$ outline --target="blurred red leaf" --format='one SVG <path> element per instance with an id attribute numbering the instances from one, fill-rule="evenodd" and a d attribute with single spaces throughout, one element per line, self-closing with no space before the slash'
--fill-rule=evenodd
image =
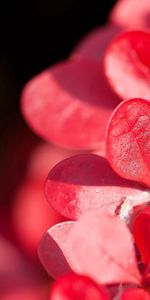
<path id="1" fill-rule="evenodd" d="M 120 300 L 134 300 L 132 299 L 137 300 L 150 300 L 150 296 L 148 292 L 147 292 L 143 289 L 135 288 L 131 288 L 133 289 L 128 289 L 124 291 Z"/>
<path id="2" fill-rule="evenodd" d="M 109 19 L 112 23 L 116 25 L 116 24 L 124 28 L 125 29 L 140 29 L 149 30 L 150 28 L 150 1 L 148 0 L 141 0 L 143 1 L 135 0 L 118 0 L 111 12 L 110 15 Z"/>
<path id="3" fill-rule="evenodd" d="M 106 52 L 105 61 L 105 69 L 106 75 L 111 85 L 118 94 L 124 99 L 140 97 L 150 100 L 150 55 L 149 57 L 150 49 L 150 35 L 148 32 L 136 31 L 129 31 L 121 34 L 112 41 L 109 46 Z"/>
<path id="4" fill-rule="evenodd" d="M 96 283 L 89 278 L 85 276 L 74 274 L 69 274 L 65 276 L 58 279 L 56 283 L 54 283 L 53 288 L 52 286 L 50 300 L 110 300 L 109 294 L 105 288 L 96 284 Z"/>
<path id="5" fill-rule="evenodd" d="M 120 31 L 118 27 L 117 26 L 109 25 L 105 25 L 105 26 L 96 28 L 91 31 L 85 36 L 82 39 L 76 46 L 72 54 L 71 53 L 71 58 L 78 58 L 83 57 L 99 61 L 100 62 L 103 57 L 106 50 L 110 42 Z"/>
<path id="6" fill-rule="evenodd" d="M 76 60 L 70 60 L 62 62 L 45 71 L 31 80 L 26 86 L 22 95 L 22 108 L 23 114 L 28 123 L 34 131 L 47 140 L 70 149 L 79 149 L 83 150 L 88 149 L 94 149 L 98 148 L 100 142 L 104 139 L 107 122 L 111 113 L 120 100 L 112 91 L 109 86 L 102 70 L 103 66 L 97 62 L 83 59 L 78 59 Z"/>

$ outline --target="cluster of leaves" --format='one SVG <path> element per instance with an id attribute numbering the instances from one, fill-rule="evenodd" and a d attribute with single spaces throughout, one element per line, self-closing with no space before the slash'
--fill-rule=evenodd
<path id="1" fill-rule="evenodd" d="M 72 156 L 62 161 L 52 168 L 46 180 L 44 189 L 47 200 L 57 212 L 69 220 L 52 226 L 44 235 L 39 246 L 39 257 L 46 270 L 53 278 L 58 279 L 52 286 L 50 300 L 72 300 L 76 299 L 97 300 L 117 299 L 121 300 L 140 299 L 146 300 L 150 299 L 149 291 L 150 265 L 150 177 L 150 84 L 150 44 L 149 21 L 150 5 L 149 0 L 142 1 L 134 0 L 120 0 L 112 12 L 108 23 L 105 27 L 95 30 L 80 43 L 68 59 L 46 70 L 31 80 L 23 90 L 21 104 L 23 114 L 28 123 L 35 132 L 47 141 L 80 152 L 78 155 Z M 136 6 L 136 11 L 131 8 Z"/>

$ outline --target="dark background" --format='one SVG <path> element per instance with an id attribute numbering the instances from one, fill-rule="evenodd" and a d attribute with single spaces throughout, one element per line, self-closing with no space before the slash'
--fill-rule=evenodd
<path id="1" fill-rule="evenodd" d="M 48 66 L 62 59 L 66 58 L 80 38 L 91 29 L 106 22 L 107 16 L 111 8 L 116 1 L 114 0 L 95 0 L 89 1 L 79 0 L 31 0 L 9 1 L 5 0 L 0 7 L 0 34 L 1 38 L 0 49 L 0 117 L 2 124 L 6 123 L 4 127 L 9 127 L 9 123 L 8 119 L 19 115 L 19 98 L 21 90 L 25 83 L 33 76 Z"/>

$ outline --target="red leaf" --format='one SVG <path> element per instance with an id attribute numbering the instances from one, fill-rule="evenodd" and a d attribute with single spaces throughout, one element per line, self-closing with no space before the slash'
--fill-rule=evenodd
<path id="1" fill-rule="evenodd" d="M 82 39 L 77 45 L 74 50 L 72 54 L 71 53 L 71 58 L 74 58 L 83 57 L 92 59 L 97 60 L 100 62 L 104 55 L 105 51 L 113 37 L 120 31 L 118 27 L 111 25 L 107 25 L 105 26 L 96 28 L 90 32 L 84 37 Z"/>
<path id="2" fill-rule="evenodd" d="M 60 213 L 70 219 L 77 219 L 82 214 L 94 208 L 97 209 L 105 209 L 113 213 L 119 213 L 120 207 L 124 202 L 129 200 L 138 197 L 142 198 L 147 197 L 140 186 L 139 185 L 123 179 L 116 174 L 110 167 L 106 159 L 94 154 L 80 154 L 82 155 L 77 155 L 64 160 L 56 165 L 50 172 L 45 184 L 45 195 L 50 204 Z M 126 217 L 125 213 L 123 212 L 121 217 Z M 150 199 L 149 194 L 148 195 L 148 200 Z"/>
<path id="3" fill-rule="evenodd" d="M 113 169 L 121 176 L 127 179 L 134 180 L 139 182 L 145 185 L 150 186 L 150 145 L 149 141 L 150 137 L 150 102 L 146 100 L 140 99 L 132 99 L 122 102 L 116 109 L 112 115 L 108 126 L 106 138 L 106 155 Z"/>
<path id="4" fill-rule="evenodd" d="M 54 283 L 52 287 L 51 292 L 50 300 L 110 300 L 109 294 L 105 288 L 96 284 L 96 283 L 89 278 L 85 276 L 74 274 L 69 274 L 65 276 L 60 278 Z"/>
<path id="5" fill-rule="evenodd" d="M 150 300 L 150 295 L 143 289 L 135 288 L 131 288 L 133 289 L 128 289 L 124 291 L 122 295 L 121 300 Z"/>
<path id="6" fill-rule="evenodd" d="M 63 275 L 69 272 L 71 272 L 71 257 L 72 255 L 68 248 L 67 243 L 68 235 L 74 223 L 70 221 L 66 222 L 65 222 L 57 224 L 49 229 L 44 235 L 40 243 L 38 251 L 39 257 L 41 261 L 42 264 L 46 270 L 53 278 L 57 278 L 61 275 Z"/>
<path id="7" fill-rule="evenodd" d="M 68 240 L 68 246 L 72 254 L 72 267 L 74 271 L 80 274 L 84 274 L 90 277 L 97 282 L 103 284 L 130 283 L 128 282 L 139 284 L 141 279 L 136 263 L 135 253 L 131 235 L 126 226 L 118 217 L 98 212 L 91 212 L 82 216 L 74 225 Z"/>
<path id="8" fill-rule="evenodd" d="M 150 263 L 150 207 L 147 207 L 136 217 L 133 230 L 135 241 L 140 252 L 142 259 L 142 261 L 146 264 Z"/>
<path id="9" fill-rule="evenodd" d="M 114 7 L 110 15 L 110 21 L 124 28 L 124 27 L 130 29 L 150 29 L 150 1 L 148 0 L 141 0 L 143 1 L 135 0 L 119 0 Z"/>
<path id="10" fill-rule="evenodd" d="M 73 149 L 94 149 L 98 148 L 100 142 L 104 139 L 106 126 L 108 120 L 113 110 L 116 106 L 120 99 L 114 95 L 109 86 L 102 70 L 103 67 L 97 62 L 85 60 L 74 60 L 62 62 L 52 68 L 45 71 L 30 81 L 25 88 L 22 95 L 22 111 L 27 121 L 35 132 L 47 140 L 62 146 Z"/>
<path id="11" fill-rule="evenodd" d="M 146 32 L 134 31 L 121 33 L 117 38 L 113 40 L 108 49 L 106 53 L 105 60 L 105 67 L 106 75 L 110 83 L 114 89 L 121 97 L 125 98 L 130 98 L 141 97 L 150 100 L 150 55 L 149 57 L 150 49 L 150 34 Z"/>

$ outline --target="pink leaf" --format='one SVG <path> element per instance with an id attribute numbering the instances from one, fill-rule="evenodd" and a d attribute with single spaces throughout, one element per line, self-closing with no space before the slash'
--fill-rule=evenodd
<path id="1" fill-rule="evenodd" d="M 108 126 L 106 138 L 106 155 L 113 169 L 121 176 L 127 179 L 134 180 L 139 182 L 145 185 L 150 186 L 150 145 L 149 141 L 150 137 L 150 102 L 146 100 L 140 99 L 132 99 L 122 102 L 116 109 L 112 115 Z"/>
<path id="2" fill-rule="evenodd" d="M 68 246 L 72 254 L 72 266 L 74 271 L 80 274 L 84 274 L 91 277 L 94 280 L 99 283 L 105 284 L 126 283 L 134 283 L 139 284 L 141 279 L 137 266 L 136 261 L 134 247 L 132 241 L 132 237 L 125 224 L 118 217 L 105 214 L 97 211 L 93 211 L 82 216 L 74 225 L 69 236 L 68 242 Z"/>
<path id="3" fill-rule="evenodd" d="M 64 160 L 56 165 L 50 172 L 45 184 L 45 194 L 47 199 L 51 206 L 57 210 L 60 213 L 70 219 L 77 219 L 79 216 L 93 208 L 98 209 L 105 209 L 113 213 L 119 213 L 120 207 L 128 198 L 145 197 L 145 193 L 139 185 L 123 179 L 116 174 L 110 167 L 106 159 L 97 155 L 91 154 L 80 154 Z M 150 199 L 149 194 L 148 195 L 148 200 Z"/>

